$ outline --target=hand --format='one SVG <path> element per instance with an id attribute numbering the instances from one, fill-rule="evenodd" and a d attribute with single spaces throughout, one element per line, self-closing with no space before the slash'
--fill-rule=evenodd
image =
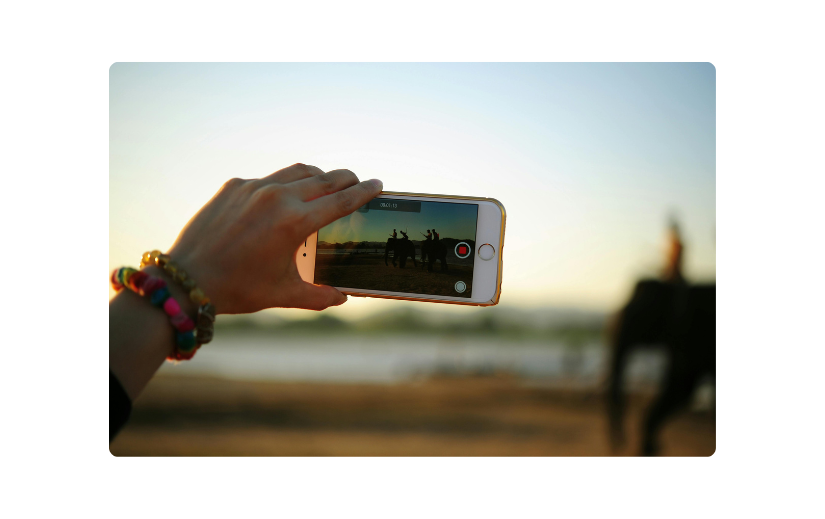
<path id="1" fill-rule="evenodd" d="M 297 250 L 307 237 L 322 227 L 353 212 L 380 193 L 384 185 L 378 180 L 359 181 L 355 174 L 348 170 L 337 170 L 326 173 L 312 166 L 296 164 L 261 179 L 245 180 L 235 178 L 227 182 L 218 192 L 187 224 L 168 253 L 173 261 L 185 269 L 211 299 L 218 312 L 228 314 L 249 313 L 272 307 L 292 307 L 319 310 L 344 303 L 347 297 L 333 287 L 309 284 L 300 278 L 295 261 Z"/>

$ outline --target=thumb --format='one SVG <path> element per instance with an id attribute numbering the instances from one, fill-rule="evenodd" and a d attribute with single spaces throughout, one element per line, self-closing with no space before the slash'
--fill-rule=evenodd
<path id="1" fill-rule="evenodd" d="M 337 306 L 342 304 L 347 301 L 347 296 L 331 286 L 323 285 L 316 285 L 306 282 L 302 282 L 297 288 L 295 295 L 294 302 L 292 306 L 311 310 L 322 310 L 332 306 Z"/>

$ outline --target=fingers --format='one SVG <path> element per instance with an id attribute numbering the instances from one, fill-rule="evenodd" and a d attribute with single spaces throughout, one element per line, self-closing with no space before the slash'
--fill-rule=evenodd
<path id="1" fill-rule="evenodd" d="M 302 282 L 296 292 L 294 300 L 290 306 L 312 310 L 322 310 L 332 306 L 337 306 L 347 301 L 347 296 L 343 294 L 333 287 L 324 285 L 318 285 Z"/>
<path id="2" fill-rule="evenodd" d="M 306 201 L 310 201 L 342 190 L 357 184 L 359 181 L 356 175 L 352 171 L 342 169 L 335 170 L 298 181 L 290 185 L 290 190 L 296 193 L 299 198 Z"/>
<path id="3" fill-rule="evenodd" d="M 311 233 L 340 218 L 350 214 L 377 196 L 383 188 L 383 183 L 376 178 L 358 183 L 340 191 L 316 199 L 309 203 L 308 208 L 312 217 L 312 228 Z"/>
<path id="4" fill-rule="evenodd" d="M 284 168 L 256 181 L 261 185 L 274 184 L 272 183 L 285 184 L 294 182 L 314 176 L 324 174 L 322 170 L 314 166 L 298 163 L 291 166 Z"/>

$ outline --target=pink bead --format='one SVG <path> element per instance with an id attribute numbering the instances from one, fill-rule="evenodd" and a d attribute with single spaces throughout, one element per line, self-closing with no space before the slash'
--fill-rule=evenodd
<path id="1" fill-rule="evenodd" d="M 156 290 L 167 285 L 164 280 L 156 277 L 149 277 L 144 283 L 141 289 L 142 295 L 150 295 Z"/>
<path id="2" fill-rule="evenodd" d="M 163 306 L 164 310 L 169 317 L 173 317 L 180 313 L 181 309 L 177 301 L 174 298 L 170 297 L 165 301 Z"/>
<path id="3" fill-rule="evenodd" d="M 182 312 L 170 318 L 170 320 L 175 329 L 179 332 L 186 332 L 194 329 L 194 322 L 185 314 Z"/>

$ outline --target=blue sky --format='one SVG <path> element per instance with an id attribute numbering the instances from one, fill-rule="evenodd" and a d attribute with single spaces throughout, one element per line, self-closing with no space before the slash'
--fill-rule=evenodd
<path id="1" fill-rule="evenodd" d="M 708 64 L 115 64 L 110 71 L 110 267 L 136 263 L 144 250 L 169 247 L 182 226 L 228 177 L 256 178 L 299 161 L 326 169 L 349 168 L 362 178 L 382 178 L 387 190 L 485 196 L 499 199 L 508 211 L 502 303 L 525 305 L 556 304 L 608 309 L 621 302 L 637 277 L 656 273 L 662 262 L 667 215 L 675 213 L 684 228 L 686 273 L 694 279 L 715 279 L 715 68 Z M 392 302 L 357 303 L 361 309 Z"/>

